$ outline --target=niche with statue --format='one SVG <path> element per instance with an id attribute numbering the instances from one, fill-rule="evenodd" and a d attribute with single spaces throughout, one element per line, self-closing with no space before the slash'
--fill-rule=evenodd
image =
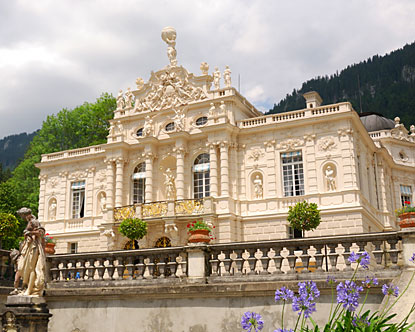
<path id="1" fill-rule="evenodd" d="M 263 177 L 262 173 L 258 172 L 254 172 L 251 176 L 251 185 L 252 191 L 251 189 L 253 199 L 262 199 L 263 197 Z"/>

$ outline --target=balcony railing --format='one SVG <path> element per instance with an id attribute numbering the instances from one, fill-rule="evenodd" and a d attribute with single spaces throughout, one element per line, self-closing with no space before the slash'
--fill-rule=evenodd
<path id="1" fill-rule="evenodd" d="M 356 264 L 348 260 L 352 252 L 368 251 L 372 259 L 369 268 L 371 274 L 386 280 L 398 276 L 404 263 L 400 258 L 402 251 L 408 256 L 407 251 L 412 249 L 410 242 L 405 249 L 405 236 L 408 240 L 415 235 L 415 231 L 406 231 L 309 238 L 221 244 L 150 249 L 129 250 L 108 252 L 56 255 L 48 257 L 50 269 L 50 280 L 57 285 L 61 282 L 76 281 L 73 285 L 84 282 L 97 287 L 101 285 L 98 281 L 118 280 L 116 285 L 132 280 L 139 284 L 148 284 L 147 280 L 179 280 L 183 282 L 190 279 L 209 284 L 218 282 L 269 281 L 304 279 L 325 280 L 329 273 L 339 279 L 350 277 Z M 358 272 L 357 276 L 363 278 L 367 275 L 367 269 L 359 268 L 363 273 Z M 199 262 L 204 256 L 205 264 Z M 64 287 L 72 287 L 67 283 Z"/>
<path id="2" fill-rule="evenodd" d="M 127 218 L 137 217 L 142 219 L 169 216 L 173 216 L 200 215 L 212 213 L 213 206 L 212 203 L 212 198 L 208 197 L 201 199 L 188 199 L 172 201 L 159 201 L 147 203 L 137 204 L 114 208 L 114 221 L 119 222 Z"/>

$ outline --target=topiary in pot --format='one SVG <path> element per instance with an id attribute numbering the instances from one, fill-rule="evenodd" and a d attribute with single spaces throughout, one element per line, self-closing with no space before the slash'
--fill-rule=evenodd
<path id="1" fill-rule="evenodd" d="M 290 206 L 287 219 L 290 225 L 293 229 L 300 230 L 304 233 L 304 231 L 308 231 L 316 229 L 320 223 L 321 219 L 317 204 L 313 203 L 308 203 L 305 201 L 299 202 L 294 206 Z"/>
<path id="2" fill-rule="evenodd" d="M 121 223 L 119 227 L 119 232 L 126 237 L 133 241 L 136 240 L 142 239 L 147 233 L 147 229 L 148 227 L 146 222 L 138 218 L 125 218 Z"/>

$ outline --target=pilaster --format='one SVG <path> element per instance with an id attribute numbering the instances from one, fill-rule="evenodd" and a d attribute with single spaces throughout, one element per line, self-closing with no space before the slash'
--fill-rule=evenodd
<path id="1" fill-rule="evenodd" d="M 39 176 L 40 182 L 39 201 L 39 207 L 38 209 L 39 213 L 38 218 L 41 222 L 45 220 L 45 212 L 48 208 L 46 200 L 45 191 L 46 193 L 46 184 L 48 175 L 47 174 L 43 174 Z"/>
<path id="2" fill-rule="evenodd" d="M 217 151 L 217 145 L 214 143 L 210 142 L 206 145 L 209 147 L 210 163 L 210 194 L 213 198 L 218 196 L 218 172 Z"/>
<path id="3" fill-rule="evenodd" d="M 69 189 L 67 188 L 68 186 L 68 171 L 64 171 L 59 173 L 60 179 L 61 177 L 60 184 L 61 188 L 60 190 L 61 194 L 59 197 L 58 209 L 56 219 L 72 219 L 72 215 L 65 215 L 71 211 L 71 200 L 67 198 Z"/>
<path id="4" fill-rule="evenodd" d="M 229 153 L 229 143 L 226 141 L 222 141 L 220 144 L 220 150 L 221 172 L 221 196 L 224 197 L 229 197 L 229 157 L 228 159 Z"/>
<path id="5" fill-rule="evenodd" d="M 87 172 L 86 194 L 86 202 L 85 217 L 89 217 L 93 216 L 93 204 L 94 198 L 93 200 L 94 186 L 94 177 L 96 168 L 95 167 L 91 167 L 86 170 Z"/>
<path id="6" fill-rule="evenodd" d="M 107 219 L 106 217 L 107 222 L 113 222 L 113 218 L 114 198 L 114 160 L 112 159 L 107 159 L 109 160 L 105 160 L 105 162 L 107 166 L 106 174 L 107 178 L 106 193 L 106 209 Z"/>
<path id="7" fill-rule="evenodd" d="M 184 162 L 186 150 L 183 146 L 179 146 L 175 148 L 176 156 L 176 198 L 179 200 L 184 199 L 184 185 L 185 187 L 184 178 Z"/>
<path id="8" fill-rule="evenodd" d="M 116 170 L 115 191 L 115 207 L 121 207 L 122 205 L 123 182 L 124 161 L 122 158 L 117 158 L 116 161 Z"/>
<path id="9" fill-rule="evenodd" d="M 146 166 L 146 170 L 145 195 L 145 202 L 152 202 L 153 200 L 153 168 L 154 154 L 151 152 L 147 152 L 143 154 L 144 159 L 145 157 Z"/>

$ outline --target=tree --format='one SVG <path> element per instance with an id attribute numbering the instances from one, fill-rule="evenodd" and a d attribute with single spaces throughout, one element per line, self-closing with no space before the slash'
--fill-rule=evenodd
<path id="1" fill-rule="evenodd" d="M 300 230 L 303 232 L 313 230 L 319 226 L 321 220 L 320 216 L 320 212 L 318 209 L 317 204 L 313 203 L 308 203 L 305 201 L 299 202 L 294 206 L 290 206 L 287 219 L 290 225 L 293 229 Z"/>
<path id="2" fill-rule="evenodd" d="M 0 216 L 0 248 L 6 249 L 10 249 L 16 246 L 17 233 L 19 230 L 19 222 L 15 216 L 11 214 L 7 213 L 2 213 L 1 211 Z"/>
<path id="3" fill-rule="evenodd" d="M 142 239 L 147 233 L 147 223 L 138 218 L 125 218 L 120 224 L 119 228 L 119 232 L 126 237 L 133 241 L 134 240 Z"/>

